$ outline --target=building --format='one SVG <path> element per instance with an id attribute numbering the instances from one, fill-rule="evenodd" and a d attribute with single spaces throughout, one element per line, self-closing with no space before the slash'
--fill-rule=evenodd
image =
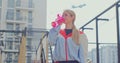
<path id="1" fill-rule="evenodd" d="M 28 28 L 26 29 L 37 28 L 42 28 L 46 29 L 46 0 L 0 0 L 0 30 L 22 30 L 26 27 Z M 4 33 L 2 34 L 3 38 L 0 38 L 3 42 L 4 46 L 2 50 L 2 63 L 17 63 L 18 61 L 18 55 L 20 43 L 20 39 L 21 35 L 20 33 Z M 32 57 L 32 51 L 31 53 L 33 45 L 32 44 L 34 43 L 31 36 L 33 34 L 29 33 L 27 35 L 27 43 L 26 47 L 27 47 L 26 57 L 27 59 L 27 63 L 31 63 Z"/>
<path id="2" fill-rule="evenodd" d="M 99 50 L 99 59 L 100 63 L 118 63 L 117 60 L 117 46 L 111 45 L 113 46 L 108 45 L 110 46 L 102 46 Z M 90 52 L 89 53 L 89 57 L 92 61 L 92 63 L 96 63 L 97 58 L 96 57 L 96 49 L 94 49 Z"/>
<path id="3" fill-rule="evenodd" d="M 100 53 L 100 63 L 118 63 L 117 60 L 117 46 L 103 46 L 102 48 L 101 46 Z"/>
<path id="4" fill-rule="evenodd" d="M 97 62 L 96 53 L 96 49 L 92 49 L 88 54 L 88 58 L 93 62 L 91 63 L 96 63 Z"/>

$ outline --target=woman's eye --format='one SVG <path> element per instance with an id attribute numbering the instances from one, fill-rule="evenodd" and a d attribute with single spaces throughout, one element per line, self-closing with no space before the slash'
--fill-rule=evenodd
<path id="1" fill-rule="evenodd" d="M 68 16 L 66 13 L 65 16 Z"/>
<path id="2" fill-rule="evenodd" d="M 69 16 L 66 14 L 62 15 L 65 16 Z"/>

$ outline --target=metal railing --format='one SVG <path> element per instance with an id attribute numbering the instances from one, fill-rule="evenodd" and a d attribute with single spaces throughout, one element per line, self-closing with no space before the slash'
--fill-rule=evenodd
<path id="1" fill-rule="evenodd" d="M 89 21 L 81 27 L 79 29 L 83 31 L 86 29 L 94 30 L 92 29 L 94 28 L 87 28 L 85 27 L 94 21 L 97 23 L 95 23 L 96 27 L 96 49 L 97 51 L 96 52 L 97 56 L 96 54 L 97 59 L 97 63 L 100 63 L 99 58 L 99 33 L 98 28 L 99 30 L 98 25 L 98 21 L 100 20 L 105 21 L 109 21 L 109 19 L 100 18 L 100 16 L 101 16 L 107 12 L 114 7 L 116 7 L 116 18 L 117 32 L 117 39 L 118 53 L 118 63 L 120 63 L 120 59 L 119 61 L 120 57 L 120 35 L 119 26 L 120 28 L 119 23 L 119 11 L 120 3 L 119 5 L 120 1 L 120 0 L 116 2 L 112 5 L 99 14 L 95 17 Z"/>
<path id="2" fill-rule="evenodd" d="M 32 59 L 29 61 L 33 62 L 34 60 L 34 63 L 39 63 L 37 62 L 46 63 L 46 58 L 47 60 L 46 54 L 47 56 L 46 52 L 46 48 L 43 47 L 46 46 L 43 41 L 46 36 L 47 38 L 48 31 L 45 29 L 37 29 L 33 28 L 29 29 L 25 28 L 24 30 L 18 30 L 20 31 L 16 30 L 0 30 L 0 32 L 5 33 L 19 33 L 23 34 L 19 37 L 22 39 L 18 42 L 20 42 L 19 46 L 20 45 L 18 50 L 17 51 L 13 51 L 13 49 L 6 51 L 7 50 L 3 51 L 5 50 L 0 50 L 0 61 L 3 62 L 3 60 L 1 60 L 2 58 L 1 54 L 5 52 L 6 52 L 10 53 L 8 52 L 13 53 L 19 53 L 18 56 L 18 63 L 27 63 L 27 58 L 26 60 L 27 56 L 27 53 L 32 53 L 32 51 L 34 55 L 34 53 L 36 54 L 32 57 L 36 56 L 36 57 L 35 59 Z M 26 45 L 27 41 L 26 43 L 27 40 L 25 39 L 29 38 L 29 37 L 33 39 L 34 41 L 35 39 L 36 41 L 36 37 L 38 38 L 40 39 L 40 41 L 38 45 L 35 41 L 32 42 L 34 43 L 35 42 L 37 45 L 34 45 L 38 47 L 37 48 L 36 47 L 34 51 L 32 45 L 30 48 L 32 49 L 28 51 L 27 50 L 27 46 L 29 46 L 31 45 Z M 6 40 L 8 41 L 17 42 L 14 40 Z M 34 35 L 41 35 L 39 36 L 38 36 L 35 37 Z M 3 43 L 1 44 L 5 45 L 5 43 Z M 16 38 L 14 37 L 10 36 L 13 38 Z M 39 57 L 38 59 L 37 56 L 39 56 Z M 31 35 L 28 34 L 32 33 L 31 34 Z M 4 47 L 6 46 L 2 46 Z"/>

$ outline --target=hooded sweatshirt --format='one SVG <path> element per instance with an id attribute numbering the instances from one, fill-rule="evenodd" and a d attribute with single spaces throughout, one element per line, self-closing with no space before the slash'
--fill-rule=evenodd
<path id="1" fill-rule="evenodd" d="M 60 26 L 58 26 L 58 27 L 50 29 L 48 36 L 48 39 L 49 45 L 54 46 L 55 46 L 55 48 L 53 54 L 53 60 L 56 61 L 64 61 L 75 60 L 79 62 L 80 63 L 87 63 L 86 59 L 87 61 L 88 46 L 88 40 L 86 36 L 83 32 L 80 31 L 80 35 L 79 42 L 80 40 L 80 45 L 77 44 L 73 41 L 71 35 L 72 37 L 72 33 L 66 34 L 66 32 L 63 28 L 63 30 L 60 29 Z"/>

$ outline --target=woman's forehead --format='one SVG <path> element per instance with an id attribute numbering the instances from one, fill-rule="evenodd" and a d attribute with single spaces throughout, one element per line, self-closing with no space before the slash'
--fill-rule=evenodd
<path id="1" fill-rule="evenodd" d="M 65 14 L 73 14 L 71 13 L 67 11 L 66 11 L 62 13 Z"/>

